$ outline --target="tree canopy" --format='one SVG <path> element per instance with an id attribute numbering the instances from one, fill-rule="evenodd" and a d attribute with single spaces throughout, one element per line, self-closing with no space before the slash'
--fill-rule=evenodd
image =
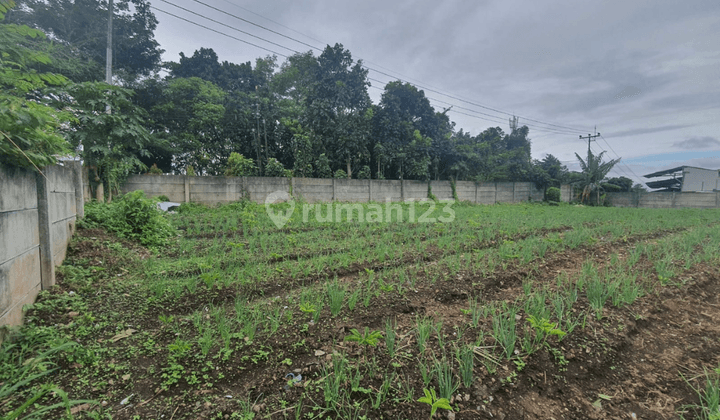
<path id="1" fill-rule="evenodd" d="M 567 181 L 567 170 L 552 154 L 537 162 L 531 159 L 531 130 L 512 118 L 508 128 L 490 127 L 475 135 L 455 127 L 446 110 L 435 110 L 423 91 L 404 81 L 387 82 L 377 105 L 370 100 L 368 70 L 341 44 L 327 45 L 317 56 L 311 51 L 293 54 L 280 64 L 275 56 L 259 57 L 254 62 L 236 63 L 221 60 L 212 48 L 202 47 L 189 56 L 182 52 L 176 62 L 159 63 L 162 51 L 153 36 L 157 23 L 147 0 L 117 0 L 114 10 L 114 67 L 118 74 L 115 87 L 100 83 L 105 54 L 108 3 L 96 0 L 21 0 L 21 6 L 8 14 L 13 23 L 1 25 L 7 36 L 0 46 L 4 50 L 2 75 L 4 109 L 23 114 L 31 122 L 12 128 L 5 111 L 2 131 L 18 141 L 28 155 L 42 151 L 38 156 L 52 156 L 83 144 L 82 158 L 99 171 L 97 177 L 110 187 L 121 175 L 151 167 L 167 173 L 287 175 L 306 177 L 388 178 L 426 180 L 533 181 L 543 189 Z M 19 162 L 18 148 L 10 152 L 10 142 L 0 143 L 7 158 Z M 23 142 L 30 131 L 36 136 L 34 146 Z M 53 42 L 41 42 L 42 28 Z M 36 163 L 45 164 L 53 160 L 45 158 Z"/>
<path id="2" fill-rule="evenodd" d="M 102 80 L 106 55 L 108 10 L 108 3 L 96 0 L 18 0 L 18 6 L 7 16 L 11 22 L 23 24 L 44 31 L 52 39 L 64 45 L 69 46 L 81 57 L 103 65 L 95 67 L 98 71 L 93 80 Z M 146 76 L 159 69 L 162 51 L 153 36 L 158 22 L 151 10 L 149 0 L 118 0 L 113 3 L 113 69 L 124 80 L 132 80 L 140 76 Z"/>

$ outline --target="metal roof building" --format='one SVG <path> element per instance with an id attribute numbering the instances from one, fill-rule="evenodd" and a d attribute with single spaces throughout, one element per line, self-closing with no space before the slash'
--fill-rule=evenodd
<path id="1" fill-rule="evenodd" d="M 661 180 L 645 182 L 647 186 L 652 189 L 662 189 L 662 191 L 703 192 L 707 192 L 720 191 L 720 170 L 715 170 L 686 166 L 683 166 L 656 172 L 649 174 L 643 176 L 646 178 L 669 177 Z"/>

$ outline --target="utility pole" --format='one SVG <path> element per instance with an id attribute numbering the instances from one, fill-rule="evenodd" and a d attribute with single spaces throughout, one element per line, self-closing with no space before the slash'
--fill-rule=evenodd
<path id="1" fill-rule="evenodd" d="M 113 0 L 108 0 L 108 25 L 107 36 L 106 59 L 106 76 L 105 80 L 107 84 L 112 84 L 112 44 L 113 22 Z M 111 113 L 111 106 L 108 104 L 106 107 L 106 113 L 109 114 Z"/>
<path id="2" fill-rule="evenodd" d="M 107 84 L 112 84 L 112 43 L 113 21 L 113 0 L 108 0 L 108 22 L 107 37 L 106 60 L 106 75 L 105 80 Z"/>
<path id="3" fill-rule="evenodd" d="M 580 135 L 579 137 L 581 140 L 586 139 L 588 140 L 588 158 L 590 157 L 591 151 L 590 145 L 593 140 L 601 135 L 600 133 L 596 133 L 595 135 L 587 134 L 589 135 L 585 136 Z"/>
<path id="4" fill-rule="evenodd" d="M 591 160 L 591 142 L 602 134 L 597 133 L 594 135 L 589 134 L 585 137 L 581 135 L 579 137 L 581 140 L 586 139 L 588 140 L 588 155 L 586 163 L 589 167 Z M 586 192 L 583 192 L 583 202 L 587 195 L 589 201 L 589 196 L 590 192 L 588 191 L 586 186 Z M 598 185 L 597 192 L 597 202 L 599 206 L 600 200 L 600 190 Z"/>
<path id="5" fill-rule="evenodd" d="M 268 146 L 267 137 L 266 122 L 264 116 L 262 120 L 263 122 L 263 127 L 265 143 L 265 164 L 267 165 L 268 161 L 269 163 Z"/>
<path id="6" fill-rule="evenodd" d="M 256 133 L 256 147 L 258 163 L 259 176 L 263 176 L 263 167 L 261 155 L 260 136 L 259 117 L 260 115 L 258 99 L 256 95 L 256 128 L 257 126 Z M 256 94 L 257 96 L 258 86 L 256 86 Z"/>
<path id="7" fill-rule="evenodd" d="M 600 137 L 600 133 L 595 133 L 595 135 L 589 134 L 586 137 L 580 136 L 580 140 L 588 139 L 588 158 L 587 162 L 586 162 L 589 167 L 590 163 L 590 156 L 593 156 L 590 152 L 590 142 L 594 140 L 599 137 Z M 585 201 L 585 200 L 586 195 L 589 201 L 590 198 L 590 193 L 591 192 L 587 191 L 587 187 L 585 187 L 586 189 L 584 193 L 583 191 L 583 196 L 582 200 Z M 598 206 L 600 203 L 600 188 L 597 189 L 598 195 Z"/>

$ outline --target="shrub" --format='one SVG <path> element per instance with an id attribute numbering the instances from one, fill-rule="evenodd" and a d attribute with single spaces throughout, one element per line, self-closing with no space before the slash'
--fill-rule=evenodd
<path id="1" fill-rule="evenodd" d="M 336 170 L 333 177 L 337 179 L 347 178 L 347 174 L 344 170 L 340 169 Z"/>
<path id="2" fill-rule="evenodd" d="M 358 172 L 358 174 L 357 178 L 360 179 L 370 179 L 371 175 L 371 171 L 369 166 L 368 165 L 364 165 Z"/>
<path id="3" fill-rule="evenodd" d="M 158 168 L 156 163 L 154 163 L 148 170 L 147 174 L 158 175 L 162 175 L 163 173 L 163 171 L 159 168 Z"/>
<path id="4" fill-rule="evenodd" d="M 561 201 L 561 192 L 559 188 L 553 187 L 551 187 L 547 189 L 545 196 L 546 200 L 549 201 L 553 202 L 557 202 Z"/>
<path id="5" fill-rule="evenodd" d="M 320 178 L 332 178 L 332 172 L 329 163 L 329 159 L 323 152 L 315 162 L 315 166 L 316 176 Z"/>
<path id="6" fill-rule="evenodd" d="M 270 158 L 267 163 L 265 170 L 265 176 L 270 177 L 287 177 L 291 176 L 291 171 L 285 169 L 281 162 L 280 162 L 275 158 Z"/>
<path id="7" fill-rule="evenodd" d="M 175 230 L 157 207 L 154 200 L 146 198 L 143 191 L 139 190 L 127 194 L 115 202 L 107 204 L 93 201 L 87 204 L 85 208 L 85 216 L 79 224 L 83 227 L 88 228 L 103 227 L 121 237 L 136 241 L 151 248 L 165 245 L 168 239 L 175 234 Z"/>
<path id="8" fill-rule="evenodd" d="M 229 155 L 227 166 L 225 171 L 225 175 L 230 176 L 255 176 L 257 173 L 257 168 L 252 158 L 246 158 L 241 154 L 234 152 Z"/>

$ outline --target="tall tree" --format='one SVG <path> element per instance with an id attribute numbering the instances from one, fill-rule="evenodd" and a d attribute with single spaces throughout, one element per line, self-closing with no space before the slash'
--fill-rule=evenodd
<path id="1" fill-rule="evenodd" d="M 561 161 L 551 154 L 547 154 L 543 160 L 534 160 L 532 166 L 530 179 L 535 183 L 537 188 L 546 192 L 547 188 L 552 187 L 558 188 L 562 183 L 566 181 L 568 172 L 567 167 L 561 163 Z"/>
<path id="2" fill-rule="evenodd" d="M 150 134 L 145 127 L 145 112 L 131 101 L 133 91 L 101 82 L 86 82 L 72 85 L 54 91 L 58 107 L 72 112 L 75 117 L 72 122 L 64 131 L 71 144 L 76 148 L 82 145 L 81 155 L 86 165 L 92 168 L 97 181 L 102 182 L 106 197 L 111 198 L 113 192 L 117 192 L 125 177 L 136 170 L 146 168 L 139 157 L 149 155 L 148 147 L 151 142 Z M 111 113 L 105 112 L 108 108 L 112 109 Z"/>
<path id="3" fill-rule="evenodd" d="M 407 83 L 396 81 L 387 84 L 382 95 L 375 123 L 375 134 L 383 143 L 384 159 L 392 163 L 399 179 L 408 176 L 418 179 L 427 179 L 430 175 L 432 136 L 438 134 L 437 117 L 424 92 Z"/>
<path id="4" fill-rule="evenodd" d="M 172 148 L 173 154 L 172 169 L 178 173 L 183 173 L 190 165 L 199 173 L 215 175 L 224 171 L 228 157 L 233 150 L 228 145 L 228 139 L 222 134 L 221 123 L 225 112 L 224 101 L 226 93 L 212 83 L 196 77 L 180 78 L 170 80 L 162 90 L 162 99 L 150 109 L 156 124 L 154 134 L 157 139 L 168 141 Z"/>
<path id="5" fill-rule="evenodd" d="M 108 3 L 100 0 L 20 0 L 18 9 L 8 16 L 11 21 L 28 25 L 45 31 L 51 39 L 64 43 L 77 49 L 86 57 L 99 63 L 105 63 L 107 33 Z M 133 80 L 139 76 L 145 76 L 158 69 L 163 51 L 153 36 L 158 22 L 151 10 L 149 0 L 119 0 L 113 3 L 113 61 L 114 71 L 122 80 Z M 98 73 L 95 80 L 102 80 L 102 73 Z"/>
<path id="6" fill-rule="evenodd" d="M 181 52 L 179 62 L 170 62 L 166 64 L 174 78 L 184 78 L 197 77 L 212 82 L 226 91 L 241 91 L 247 93 L 255 91 L 255 87 L 266 82 L 264 73 L 253 71 L 250 61 L 239 65 L 227 61 L 219 62 L 218 56 L 212 48 L 201 48 L 194 52 L 192 56 L 188 57 Z"/>
<path id="7" fill-rule="evenodd" d="M 367 80 L 367 70 L 362 67 L 361 61 L 354 62 L 351 53 L 340 44 L 336 44 L 332 47 L 327 46 L 317 60 L 318 64 L 315 68 L 314 80 L 308 93 L 306 121 L 315 134 L 319 136 L 326 153 L 330 156 L 332 169 L 346 168 L 348 177 L 352 177 L 352 167 L 369 157 L 368 144 L 370 136 L 370 122 L 373 112 L 367 113 L 371 103 L 367 90 L 369 84 Z"/>

